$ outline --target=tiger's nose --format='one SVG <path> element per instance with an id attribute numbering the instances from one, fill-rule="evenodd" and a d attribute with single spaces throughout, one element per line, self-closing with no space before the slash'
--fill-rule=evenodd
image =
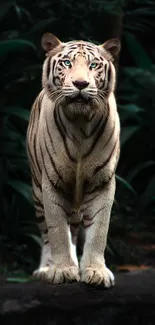
<path id="1" fill-rule="evenodd" d="M 73 80 L 73 85 L 80 90 L 84 89 L 85 88 L 89 85 L 89 82 L 82 80 L 75 80 L 74 82 Z"/>

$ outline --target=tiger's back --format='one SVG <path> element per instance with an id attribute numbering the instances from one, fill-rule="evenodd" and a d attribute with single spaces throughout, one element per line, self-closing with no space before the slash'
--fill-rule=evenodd
<path id="1" fill-rule="evenodd" d="M 85 231 L 85 244 L 80 266 L 82 281 L 89 282 L 89 277 L 93 283 L 104 282 L 108 287 L 113 281 L 113 277 L 110 271 L 105 266 L 103 254 L 106 243 L 106 239 L 112 203 L 114 198 L 115 186 L 115 171 L 119 157 L 120 146 L 119 141 L 120 126 L 114 94 L 115 80 L 115 71 L 112 61 L 111 49 L 118 52 L 118 43 L 113 41 L 111 46 L 107 43 L 100 48 L 94 44 L 82 41 L 62 43 L 53 36 L 45 35 L 43 42 L 44 48 L 50 46 L 43 68 L 43 89 L 33 105 L 27 135 L 28 154 L 31 168 L 33 188 L 33 194 L 37 217 L 40 227 L 44 243 L 40 266 L 36 273 L 38 277 L 45 278 L 49 281 L 57 283 L 67 280 L 67 274 L 70 280 L 79 280 L 79 268 L 76 253 L 76 247 L 79 229 L 82 225 Z M 96 241 L 97 254 L 91 252 L 90 244 Z M 94 277 L 90 276 L 91 265 L 96 265 L 96 272 Z M 102 232 L 100 236 L 99 224 L 102 224 Z M 57 248 L 54 239 L 58 241 Z M 58 271 L 54 271 L 57 265 Z M 98 274 L 99 268 L 101 275 Z"/>

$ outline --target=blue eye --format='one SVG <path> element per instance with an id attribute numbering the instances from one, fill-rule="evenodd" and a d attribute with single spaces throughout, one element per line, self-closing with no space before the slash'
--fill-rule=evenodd
<path id="1" fill-rule="evenodd" d="M 97 64 L 97 63 L 94 62 L 90 64 L 90 68 L 92 69 L 96 68 Z"/>
<path id="2" fill-rule="evenodd" d="M 71 67 L 71 63 L 70 60 L 65 60 L 64 63 L 66 66 Z"/>

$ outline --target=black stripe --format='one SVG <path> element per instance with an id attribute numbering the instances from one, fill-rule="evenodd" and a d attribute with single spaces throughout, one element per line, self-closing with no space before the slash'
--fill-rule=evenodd
<path id="1" fill-rule="evenodd" d="M 52 74 L 54 77 L 54 71 L 56 63 L 56 60 L 53 61 L 52 70 Z"/>
<path id="2" fill-rule="evenodd" d="M 67 216 L 70 216 L 72 214 L 70 213 L 69 212 L 65 210 L 63 206 L 57 202 L 52 201 L 53 204 L 61 208 Z"/>
<path id="3" fill-rule="evenodd" d="M 94 198 L 91 198 L 83 202 L 83 205 L 89 203 L 97 197 L 98 197 L 99 194 L 97 193 L 98 194 L 92 197 Z M 83 209 L 81 210 L 82 212 L 85 211 L 88 207 L 88 205 L 86 209 L 85 207 L 84 211 Z"/>
<path id="4" fill-rule="evenodd" d="M 90 64 L 91 59 L 90 61 L 90 55 L 88 53 L 88 61 Z M 92 68 L 89 69 L 92 70 Z"/>
<path id="5" fill-rule="evenodd" d="M 58 107 L 58 116 L 60 123 L 61 128 L 63 129 L 64 135 L 66 135 L 69 139 L 73 141 L 74 139 L 77 143 L 77 140 L 73 134 L 72 133 L 72 137 L 68 132 L 66 126 L 64 124 L 62 118 L 61 120 L 60 110 Z"/>
<path id="6" fill-rule="evenodd" d="M 41 170 L 40 165 L 38 159 L 37 150 L 36 145 L 37 147 L 36 138 L 36 134 L 37 136 L 36 132 L 34 136 L 34 141 L 33 146 L 35 159 L 36 161 L 36 165 L 38 169 L 40 174 L 41 174 Z"/>
<path id="7" fill-rule="evenodd" d="M 99 61 L 101 60 L 97 57 L 94 57 L 94 61 Z"/>
<path id="8" fill-rule="evenodd" d="M 107 72 L 107 81 L 108 79 L 107 87 L 108 89 L 109 82 L 110 84 L 111 74 L 111 69 L 109 65 L 109 68 Z"/>
<path id="9" fill-rule="evenodd" d="M 94 55 L 94 49 L 95 47 L 87 45 L 85 46 L 86 50 L 90 51 L 91 49 L 93 52 Z"/>
<path id="10" fill-rule="evenodd" d="M 41 184 L 39 182 L 35 172 L 35 168 L 34 170 L 32 163 L 30 166 L 32 177 L 33 180 L 37 188 L 38 187 L 40 190 L 41 188 Z"/>
<path id="11" fill-rule="evenodd" d="M 68 46 L 69 51 L 70 50 L 74 50 L 77 49 L 77 45 L 75 46 L 76 45 L 72 45 Z"/>
<path id="12" fill-rule="evenodd" d="M 107 64 L 106 63 L 104 67 L 105 71 L 104 82 L 103 88 L 104 90 L 108 88 L 108 77 L 109 65 Z"/>
<path id="13" fill-rule="evenodd" d="M 103 118 L 103 115 L 102 115 L 95 125 L 93 129 L 92 130 L 89 135 L 86 135 L 84 131 L 82 131 L 84 130 L 80 128 L 80 129 L 82 132 L 85 138 L 86 139 L 90 138 L 93 134 L 94 136 L 94 134 L 99 127 L 102 122 Z"/>
<path id="14" fill-rule="evenodd" d="M 96 136 L 90 148 L 85 154 L 83 157 L 84 158 L 88 157 L 88 156 L 93 150 L 100 137 L 101 137 L 104 132 L 109 116 L 109 107 L 107 104 L 107 113 L 105 119 L 103 119 L 98 132 L 96 135 Z"/>
<path id="15" fill-rule="evenodd" d="M 110 181 L 115 172 L 116 171 L 114 171 L 111 176 L 110 176 L 108 180 L 104 181 L 103 179 L 102 183 L 101 181 L 99 185 L 95 185 L 93 188 L 93 189 L 86 191 L 85 194 L 89 195 L 97 191 L 99 191 L 103 190 L 103 189 Z M 94 199 L 90 199 L 90 201 L 92 200 Z M 98 197 L 98 194 L 97 195 Z"/>
<path id="16" fill-rule="evenodd" d="M 104 67 L 105 71 L 105 78 L 106 78 L 108 66 L 106 63 Z"/>
<path id="17" fill-rule="evenodd" d="M 65 117 L 68 121 L 72 123 L 77 119 L 76 114 L 75 117 L 72 118 L 66 114 L 65 110 L 63 113 L 64 113 Z"/>
<path id="18" fill-rule="evenodd" d="M 94 69 L 97 70 L 103 67 L 103 64 L 100 64 Z"/>
<path id="19" fill-rule="evenodd" d="M 49 119 L 47 118 L 47 114 L 46 116 L 46 127 L 48 136 L 50 140 L 50 142 L 52 146 L 54 153 L 56 153 L 53 142 L 50 131 L 49 132 L 49 127 L 48 123 Z"/>
<path id="20" fill-rule="evenodd" d="M 30 118 L 28 130 L 28 134 L 30 143 L 32 142 L 33 135 L 33 131 L 36 120 L 36 112 L 37 112 L 36 108 L 38 101 L 37 99 L 34 104 Z"/>
<path id="21" fill-rule="evenodd" d="M 49 157 L 50 161 L 51 165 L 52 163 L 53 168 L 59 179 L 59 180 L 63 181 L 63 179 L 61 175 L 60 175 L 58 171 L 55 163 L 52 157 L 52 155 L 50 155 L 49 149 L 46 142 L 45 133 L 44 134 L 44 139 L 45 147 Z"/>
<path id="22" fill-rule="evenodd" d="M 94 54 L 93 50 L 88 50 L 91 55 L 94 56 Z M 96 59 L 96 58 L 95 57 L 95 59 Z"/>
<path id="23" fill-rule="evenodd" d="M 34 126 L 37 119 L 39 122 L 39 118 L 40 117 L 36 118 L 36 113 L 37 115 L 38 111 L 40 112 L 41 103 L 43 98 L 43 95 L 42 98 L 38 97 L 35 103 L 35 105 L 32 113 L 33 113 L 31 117 L 31 121 L 30 121 L 28 133 L 29 141 L 27 139 L 27 150 L 32 164 L 35 170 L 35 167 L 37 167 L 39 171 L 40 175 L 41 173 L 41 169 L 38 160 L 36 148 L 36 133 L 34 133 Z M 32 147 L 33 144 L 34 157 L 33 154 L 31 152 L 30 147 Z M 34 159 L 35 157 L 35 161 Z"/>
<path id="24" fill-rule="evenodd" d="M 43 210 L 43 208 L 44 210 L 43 205 L 40 201 L 33 197 L 33 200 L 37 208 L 39 208 Z"/>
<path id="25" fill-rule="evenodd" d="M 66 56 L 66 53 L 62 58 L 62 60 L 67 59 L 68 59 L 68 52 Z"/>
<path id="26" fill-rule="evenodd" d="M 95 174 L 105 167 L 108 163 L 110 160 L 115 149 L 117 144 L 117 139 L 112 150 L 110 154 L 107 159 L 103 162 L 103 164 L 96 167 L 93 173 L 93 176 L 95 176 Z"/>
<path id="27" fill-rule="evenodd" d="M 41 148 L 40 148 L 43 161 L 44 169 L 49 182 L 52 186 L 54 188 L 58 190 L 59 192 L 63 197 L 63 198 L 71 203 L 73 202 L 73 197 L 74 193 L 72 189 L 71 190 L 68 194 L 67 191 L 66 187 L 65 190 L 56 184 L 55 185 L 51 179 L 50 179 L 46 166 L 43 155 L 42 150 Z"/>
<path id="28" fill-rule="evenodd" d="M 37 216 L 37 223 L 41 223 L 45 221 L 45 219 L 44 215 L 40 216 Z"/>
<path id="29" fill-rule="evenodd" d="M 48 232 L 48 229 L 47 228 L 43 231 L 42 232 L 45 236 Z"/>
<path id="30" fill-rule="evenodd" d="M 44 245 L 45 245 L 49 244 L 49 240 L 45 240 L 47 241 L 44 241 Z"/>
<path id="31" fill-rule="evenodd" d="M 68 148 L 65 134 L 63 133 L 61 127 L 60 127 L 57 115 L 57 111 L 58 110 L 54 109 L 54 117 L 55 123 L 60 134 L 63 142 L 64 144 L 65 149 L 68 156 L 71 161 L 76 162 L 76 159 L 73 157 L 72 156 L 69 151 L 69 148 Z"/>
<path id="32" fill-rule="evenodd" d="M 47 171 L 45 162 L 42 150 L 42 147 L 40 147 L 41 157 L 42 155 L 42 160 L 45 172 L 47 177 L 50 183 L 50 178 L 48 174 L 48 171 Z"/>
<path id="33" fill-rule="evenodd" d="M 56 78 L 54 75 L 54 71 L 56 63 L 56 60 L 53 61 L 52 70 L 53 84 L 56 85 L 56 80 L 59 79 L 58 75 Z"/>
<path id="34" fill-rule="evenodd" d="M 43 209 L 44 209 L 43 206 L 42 202 L 40 200 L 36 195 L 35 191 L 33 190 L 32 192 L 34 203 L 39 207 Z"/>
<path id="35" fill-rule="evenodd" d="M 105 209 L 105 207 L 100 208 L 96 213 L 95 213 L 91 219 L 92 221 L 96 215 L 101 211 Z"/>
<path id="36" fill-rule="evenodd" d="M 74 192 L 72 188 L 71 187 L 70 191 L 67 191 L 66 188 L 64 189 L 56 184 L 53 183 L 51 179 L 50 182 L 53 187 L 54 188 L 58 191 L 60 195 L 62 195 L 63 198 L 71 204 L 73 203 L 74 196 Z"/>
<path id="37" fill-rule="evenodd" d="M 68 52 L 68 57 L 72 52 L 72 50 L 71 50 L 69 51 Z"/>
<path id="38" fill-rule="evenodd" d="M 46 77 L 48 80 L 49 77 L 50 71 L 51 69 L 51 65 L 50 67 L 51 63 L 51 57 L 49 57 L 47 63 L 47 70 Z"/>
<path id="39" fill-rule="evenodd" d="M 115 129 L 115 122 L 111 133 L 109 137 L 104 145 L 102 150 L 105 148 L 110 141 L 114 133 Z"/>
<path id="40" fill-rule="evenodd" d="M 85 121 L 87 122 L 91 122 L 95 116 L 96 114 L 96 112 L 94 112 L 91 116 L 91 117 L 86 116 L 88 115 L 84 116 Z"/>

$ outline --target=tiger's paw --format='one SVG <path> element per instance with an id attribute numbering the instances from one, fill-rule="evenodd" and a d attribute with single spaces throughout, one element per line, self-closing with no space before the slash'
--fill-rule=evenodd
<path id="1" fill-rule="evenodd" d="M 56 284 L 67 282 L 78 281 L 80 280 L 79 271 L 78 267 L 74 266 L 62 267 L 51 266 L 48 266 L 40 268 L 33 273 L 34 277 L 38 278 L 39 279 L 44 280 L 51 283 Z"/>
<path id="2" fill-rule="evenodd" d="M 100 268 L 98 267 L 88 267 L 81 270 L 81 281 L 86 283 L 89 284 L 95 284 L 97 285 L 104 284 L 104 286 L 108 288 L 112 286 L 114 286 L 115 282 L 114 276 L 112 272 L 105 266 L 104 266 Z"/>

